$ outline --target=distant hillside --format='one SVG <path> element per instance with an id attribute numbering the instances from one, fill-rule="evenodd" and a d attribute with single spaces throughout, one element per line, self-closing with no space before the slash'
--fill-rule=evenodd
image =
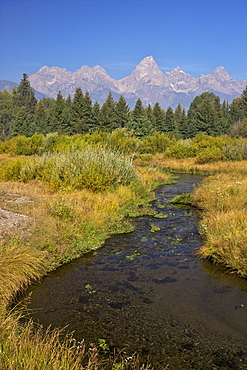
<path id="1" fill-rule="evenodd" d="M 13 81 L 4 80 L 0 80 L 0 91 L 6 90 L 10 92 L 12 92 L 12 90 L 14 86 L 18 86 L 18 83 L 12 82 Z M 35 93 L 35 96 L 37 100 L 39 100 L 45 97 L 46 99 L 48 96 L 34 89 Z"/>

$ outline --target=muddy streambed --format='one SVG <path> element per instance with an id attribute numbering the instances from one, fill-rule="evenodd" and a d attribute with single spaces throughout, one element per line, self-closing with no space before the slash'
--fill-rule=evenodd
<path id="1" fill-rule="evenodd" d="M 63 327 L 67 324 L 69 331 L 73 331 L 76 339 L 97 343 L 99 338 L 105 339 L 111 349 L 123 351 L 127 356 L 135 352 L 139 354 L 142 361 L 149 361 L 155 369 L 163 369 L 169 363 L 169 369 L 247 369 L 247 280 L 226 274 L 224 270 L 206 261 L 199 260 L 194 254 L 201 242 L 198 232 L 198 214 L 195 208 L 187 206 L 175 206 L 170 202 L 176 195 L 191 192 L 202 181 L 202 177 L 182 174 L 175 184 L 163 186 L 156 190 L 156 199 L 153 203 L 153 207 L 158 213 L 158 217 L 149 216 L 133 219 L 135 231 L 129 234 L 114 236 L 108 239 L 102 248 L 94 253 L 90 253 L 50 274 L 44 278 L 41 284 L 31 287 L 31 301 L 29 305 L 33 318 L 45 326 Z"/>

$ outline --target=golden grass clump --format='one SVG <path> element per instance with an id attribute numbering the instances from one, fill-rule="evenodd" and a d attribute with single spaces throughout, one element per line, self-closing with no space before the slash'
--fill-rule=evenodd
<path id="1" fill-rule="evenodd" d="M 247 160 L 237 161 L 221 161 L 209 163 L 201 164 L 197 163 L 195 157 L 185 158 L 179 159 L 166 157 L 164 154 L 157 154 L 153 156 L 152 160 L 150 160 L 150 165 L 155 164 L 161 168 L 176 172 L 199 173 L 213 174 L 218 173 L 227 173 L 236 172 L 241 173 L 247 175 Z"/>
<path id="2" fill-rule="evenodd" d="M 196 190 L 194 197 L 194 201 L 202 210 L 202 218 L 200 222 L 200 229 L 203 239 L 203 247 L 197 252 L 204 258 L 209 258 L 217 263 L 221 263 L 231 270 L 236 272 L 241 276 L 247 276 L 247 177 L 236 173 L 234 174 L 221 174 L 216 176 L 212 176 L 206 179 L 201 187 Z"/>
<path id="3" fill-rule="evenodd" d="M 67 336 L 61 340 L 62 331 L 58 329 L 52 330 L 48 329 L 44 330 L 39 326 L 35 325 L 31 320 L 26 324 L 19 324 L 20 318 L 10 314 L 0 323 L 0 342 L 1 346 L 0 361 L 0 368 L 4 370 L 32 370 L 36 369 L 41 370 L 71 370 L 96 369 L 100 365 L 97 348 L 93 348 L 87 355 L 84 343 L 77 343 L 71 336 Z M 82 365 L 87 359 L 87 367 Z"/>
<path id="4" fill-rule="evenodd" d="M 40 277 L 45 274 L 45 270 L 42 255 L 28 245 L 24 245 L 19 241 L 21 240 L 13 238 L 15 239 L 10 240 L 8 244 L 0 243 L 0 301 L 2 305 L 7 304 L 18 290 L 22 289 L 28 285 L 31 281 Z"/>
<path id="5" fill-rule="evenodd" d="M 0 322 L 0 370 L 96 370 L 112 369 L 127 370 L 151 370 L 150 365 L 141 364 L 140 360 L 135 354 L 127 357 L 122 354 L 102 354 L 99 346 L 92 344 L 90 346 L 86 345 L 84 341 L 79 342 L 75 340 L 71 334 L 65 334 L 64 330 L 58 329 L 44 329 L 30 320 L 24 324 L 20 324 L 21 317 L 11 313 Z"/>

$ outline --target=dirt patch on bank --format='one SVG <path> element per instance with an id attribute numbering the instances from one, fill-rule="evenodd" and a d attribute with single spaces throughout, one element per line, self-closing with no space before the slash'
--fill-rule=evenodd
<path id="1" fill-rule="evenodd" d="M 33 202 L 29 197 L 14 193 L 1 193 L 0 196 L 2 207 L 0 207 L 0 241 L 6 240 L 13 236 L 17 235 L 21 237 L 27 237 L 31 232 L 31 226 L 35 220 L 33 218 L 20 212 L 14 211 L 10 208 L 15 208 L 31 202 Z"/>

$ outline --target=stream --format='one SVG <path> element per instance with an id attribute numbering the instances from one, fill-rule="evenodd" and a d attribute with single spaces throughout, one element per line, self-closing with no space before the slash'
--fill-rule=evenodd
<path id="1" fill-rule="evenodd" d="M 181 174 L 175 184 L 161 186 L 155 191 L 156 197 L 151 206 L 157 212 L 156 216 L 149 216 L 133 219 L 135 232 L 110 237 L 100 249 L 95 252 L 89 253 L 45 277 L 40 284 L 31 286 L 27 292 L 31 297 L 29 307 L 32 318 L 44 326 L 61 327 L 68 325 L 68 330 L 73 331 L 76 339 L 80 341 L 84 339 L 88 343 L 98 343 L 99 338 L 105 339 L 111 348 L 129 356 L 135 352 L 140 356 L 141 362 L 150 362 L 154 369 L 163 369 L 168 365 L 168 369 L 247 369 L 247 280 L 226 273 L 222 268 L 207 261 L 200 260 L 195 253 L 202 243 L 198 230 L 199 214 L 194 207 L 173 205 L 170 201 L 178 194 L 193 192 L 194 188 L 204 179 L 200 176 Z"/>

